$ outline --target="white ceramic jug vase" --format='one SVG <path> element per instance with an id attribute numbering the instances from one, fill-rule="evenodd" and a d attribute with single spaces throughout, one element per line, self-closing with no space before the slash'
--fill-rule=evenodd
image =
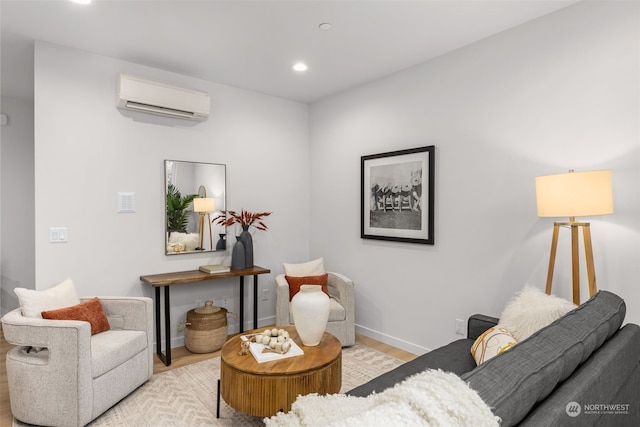
<path id="1" fill-rule="evenodd" d="M 291 307 L 295 328 L 304 346 L 317 346 L 320 342 L 325 331 L 329 314 L 329 298 L 321 289 L 321 285 L 301 285 L 299 292 L 295 294 L 291 302 Z"/>

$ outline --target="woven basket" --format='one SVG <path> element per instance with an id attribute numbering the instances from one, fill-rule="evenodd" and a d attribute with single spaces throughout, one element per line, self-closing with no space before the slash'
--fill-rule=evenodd
<path id="1" fill-rule="evenodd" d="M 188 311 L 185 332 L 185 346 L 190 352 L 197 353 L 209 353 L 219 350 L 227 340 L 227 310 L 224 308 L 214 307 L 212 301 L 206 301 L 205 306 Z"/>

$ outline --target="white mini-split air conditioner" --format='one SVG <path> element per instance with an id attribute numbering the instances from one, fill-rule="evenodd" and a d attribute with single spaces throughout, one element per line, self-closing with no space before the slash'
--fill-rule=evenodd
<path id="1" fill-rule="evenodd" d="M 117 107 L 123 109 L 158 115 L 169 117 L 200 121 L 208 120 L 210 110 L 210 98 L 207 92 L 178 87 L 127 74 L 121 73 L 117 75 Z"/>

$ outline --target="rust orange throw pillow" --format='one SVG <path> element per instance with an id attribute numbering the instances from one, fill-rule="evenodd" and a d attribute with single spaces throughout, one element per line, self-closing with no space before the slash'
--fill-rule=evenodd
<path id="1" fill-rule="evenodd" d="M 300 291 L 300 286 L 304 284 L 321 285 L 322 291 L 330 297 L 328 290 L 327 281 L 328 275 L 326 272 L 325 274 L 316 276 L 303 276 L 299 277 L 295 276 L 285 276 L 289 286 L 289 291 L 290 301 L 294 295 Z"/>
<path id="2" fill-rule="evenodd" d="M 86 301 L 74 306 L 62 308 L 57 310 L 43 311 L 41 314 L 44 319 L 59 320 L 75 320 L 86 321 L 91 324 L 91 334 L 93 335 L 110 329 L 110 326 L 101 304 L 99 298 L 95 297 L 93 299 Z"/>

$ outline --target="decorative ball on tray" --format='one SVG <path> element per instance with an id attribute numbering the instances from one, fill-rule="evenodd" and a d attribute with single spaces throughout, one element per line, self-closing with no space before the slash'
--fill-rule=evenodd
<path id="1" fill-rule="evenodd" d="M 291 348 L 291 344 L 289 334 L 286 330 L 274 328 L 270 329 L 267 329 L 261 333 L 256 334 L 249 336 L 247 336 L 248 340 L 241 343 L 242 347 L 241 354 L 248 354 L 244 352 L 245 347 L 245 343 L 249 344 L 253 342 L 264 345 L 262 353 L 271 353 L 286 354 Z"/>

